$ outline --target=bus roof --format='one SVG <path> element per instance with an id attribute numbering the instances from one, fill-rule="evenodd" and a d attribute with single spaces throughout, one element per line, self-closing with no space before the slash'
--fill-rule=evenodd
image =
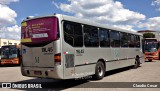
<path id="1" fill-rule="evenodd" d="M 55 14 L 51 15 L 43 16 L 33 17 L 29 18 L 22 21 L 23 22 L 28 21 L 34 19 L 42 18 L 47 17 L 57 17 L 61 20 L 66 20 L 75 22 L 84 24 L 89 25 L 91 25 L 97 27 L 106 28 L 107 29 L 119 31 L 129 33 L 138 35 L 143 36 L 141 33 L 138 33 L 131 31 L 119 28 L 109 26 L 102 24 L 92 21 L 85 19 L 81 19 L 71 16 L 69 16 L 61 14 Z"/>

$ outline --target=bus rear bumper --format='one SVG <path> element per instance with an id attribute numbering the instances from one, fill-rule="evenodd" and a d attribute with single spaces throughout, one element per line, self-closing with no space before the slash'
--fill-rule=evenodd
<path id="1" fill-rule="evenodd" d="M 63 75 L 59 75 L 61 74 L 57 72 L 55 68 L 48 68 L 34 67 L 21 67 L 21 72 L 23 76 L 33 77 L 46 78 L 59 79 L 63 79 Z"/>
<path id="2" fill-rule="evenodd" d="M 20 63 L 18 61 L 14 61 L 10 60 L 8 61 L 1 61 L 1 65 L 18 65 Z"/>
<path id="3" fill-rule="evenodd" d="M 156 60 L 160 58 L 157 56 L 146 56 L 145 59 L 145 61 L 154 60 Z"/>

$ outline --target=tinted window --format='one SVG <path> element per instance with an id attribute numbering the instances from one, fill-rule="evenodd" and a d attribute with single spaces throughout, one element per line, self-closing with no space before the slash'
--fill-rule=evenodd
<path id="1" fill-rule="evenodd" d="M 121 32 L 120 34 L 121 36 L 121 47 L 128 47 L 128 34 L 126 33 Z"/>
<path id="2" fill-rule="evenodd" d="M 113 47 L 120 47 L 120 36 L 119 32 L 115 31 L 111 30 L 113 31 L 110 31 L 110 35 L 111 45 Z"/>
<path id="3" fill-rule="evenodd" d="M 102 47 L 109 47 L 110 45 L 109 35 L 109 31 L 105 29 L 101 29 L 100 27 L 99 31 L 100 45 Z"/>
<path id="4" fill-rule="evenodd" d="M 99 45 L 98 33 L 98 29 L 97 28 L 92 26 L 84 25 L 84 42 L 86 47 L 98 47 Z"/>
<path id="5" fill-rule="evenodd" d="M 128 39 L 129 39 L 128 44 L 129 42 L 129 47 L 134 47 L 135 45 L 135 36 L 133 34 L 129 34 Z"/>
<path id="6" fill-rule="evenodd" d="M 72 46 L 77 47 L 82 47 L 83 45 L 83 39 L 82 32 L 82 28 L 81 24 L 77 23 L 76 23 L 65 21 L 64 24 L 64 40 L 69 44 Z"/>
<path id="7" fill-rule="evenodd" d="M 139 48 L 140 46 L 140 36 L 137 36 L 136 34 L 135 39 L 135 47 Z"/>

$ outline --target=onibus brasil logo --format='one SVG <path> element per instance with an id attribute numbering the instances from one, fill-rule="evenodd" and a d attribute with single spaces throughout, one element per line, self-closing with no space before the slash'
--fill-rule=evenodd
<path id="1" fill-rule="evenodd" d="M 34 84 L 20 83 L 2 83 L 2 88 L 10 88 L 17 89 L 30 88 L 42 88 L 42 85 L 40 84 Z"/>

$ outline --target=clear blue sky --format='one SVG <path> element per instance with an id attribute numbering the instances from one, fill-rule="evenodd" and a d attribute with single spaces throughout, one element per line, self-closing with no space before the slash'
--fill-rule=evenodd
<path id="1" fill-rule="evenodd" d="M 155 17 L 160 16 L 160 11 L 158 11 L 157 12 L 156 7 L 152 6 L 151 4 L 153 0 L 116 0 L 121 2 L 122 2 L 122 3 L 124 6 L 124 8 L 129 9 L 133 11 L 139 12 L 145 15 L 146 15 L 147 18 Z"/>
<path id="2" fill-rule="evenodd" d="M 78 18 L 83 18 L 92 20 L 97 22 L 100 23 L 111 25 L 133 31 L 149 29 L 147 30 L 160 30 L 160 4 L 160 0 L 156 0 L 159 3 L 154 3 L 155 0 L 2 0 L 1 2 L 0 0 L 0 21 L 4 22 L 4 24 L 0 22 L 0 37 L 5 38 L 19 39 L 20 37 L 20 29 L 21 21 L 28 16 L 39 16 L 48 15 L 56 13 L 64 14 L 74 16 Z M 17 37 L 12 37 L 13 33 L 17 35 Z M 16 31 L 16 33 L 13 32 Z M 9 20 L 11 19 L 12 21 Z"/>

